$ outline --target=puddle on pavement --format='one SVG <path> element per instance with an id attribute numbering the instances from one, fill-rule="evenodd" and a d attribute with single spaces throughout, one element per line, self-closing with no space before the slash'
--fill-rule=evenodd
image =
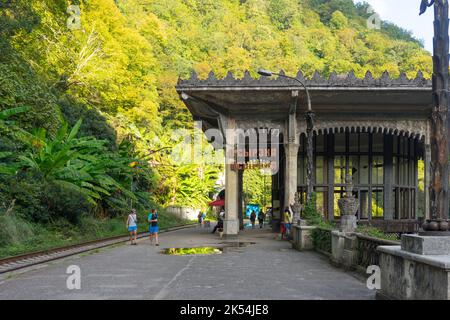
<path id="1" fill-rule="evenodd" d="M 161 251 L 161 253 L 169 255 L 202 255 L 221 254 L 222 252 L 223 251 L 219 248 L 211 247 L 195 247 L 193 248 L 168 248 Z"/>
<path id="2" fill-rule="evenodd" d="M 255 242 L 222 242 L 221 244 L 225 245 L 227 247 L 247 247 L 249 245 L 253 245 L 257 243 Z"/>
<path id="3" fill-rule="evenodd" d="M 232 251 L 240 252 L 238 248 L 246 247 L 249 245 L 255 244 L 255 242 L 222 242 L 220 247 L 201 247 L 179 248 L 167 248 L 161 251 L 162 254 L 171 255 L 210 255 L 226 253 Z"/>

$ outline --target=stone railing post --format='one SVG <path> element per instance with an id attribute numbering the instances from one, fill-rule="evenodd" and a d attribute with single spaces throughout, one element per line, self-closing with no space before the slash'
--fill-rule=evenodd
<path id="1" fill-rule="evenodd" d="M 358 199 L 355 198 L 353 194 L 353 189 L 352 178 L 350 174 L 346 174 L 346 195 L 338 201 L 339 208 L 341 213 L 341 221 L 339 230 L 332 231 L 332 254 L 330 259 L 332 263 L 339 266 L 343 265 L 347 268 L 352 268 L 356 261 L 357 253 L 357 239 L 354 233 L 356 228 L 357 223 L 356 212 L 358 211 L 359 205 Z"/>

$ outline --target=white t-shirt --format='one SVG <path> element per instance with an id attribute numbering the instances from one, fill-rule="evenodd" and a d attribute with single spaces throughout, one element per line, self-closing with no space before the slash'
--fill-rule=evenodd
<path id="1" fill-rule="evenodd" d="M 136 214 L 129 214 L 128 219 L 128 223 L 129 227 L 133 227 L 137 226 L 137 218 Z"/>

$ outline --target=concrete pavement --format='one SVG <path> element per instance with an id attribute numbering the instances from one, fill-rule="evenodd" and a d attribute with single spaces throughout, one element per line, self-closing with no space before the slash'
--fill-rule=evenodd
<path id="1" fill-rule="evenodd" d="M 374 299 L 375 293 L 367 289 L 363 280 L 354 274 L 345 272 L 331 266 L 325 257 L 314 252 L 300 252 L 293 250 L 288 242 L 276 240 L 276 235 L 265 229 L 245 230 L 239 238 L 240 242 L 255 242 L 245 247 L 228 249 L 221 255 L 172 256 L 161 254 L 161 249 L 173 247 L 224 246 L 227 242 L 203 229 L 190 228 L 162 234 L 160 247 L 150 246 L 148 239 L 140 240 L 137 246 L 123 245 L 102 249 L 92 253 L 75 256 L 24 271 L 0 276 L 0 299 L 183 299 L 201 300 L 205 299 L 222 300 L 251 299 L 266 300 L 297 299 Z M 68 290 L 66 284 L 67 277 L 66 270 L 69 265 L 78 265 L 81 271 L 81 290 Z"/>

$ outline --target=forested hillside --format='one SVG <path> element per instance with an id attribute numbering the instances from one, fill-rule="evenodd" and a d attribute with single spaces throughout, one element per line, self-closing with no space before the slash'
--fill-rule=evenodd
<path id="1" fill-rule="evenodd" d="M 317 70 L 325 75 L 354 71 L 357 76 L 363 76 L 368 69 L 377 77 L 387 69 L 394 77 L 405 71 L 411 78 L 421 69 L 426 77 L 430 77 L 432 65 L 431 57 L 409 33 L 391 24 L 383 24 L 381 30 L 368 29 L 365 21 L 368 17 L 366 4 L 355 6 L 351 0 L 73 0 L 0 0 L 0 205 L 0 223 L 7 221 L 12 226 L 8 234 L 0 232 L 0 246 L 16 240 L 15 233 L 25 235 L 34 231 L 18 231 L 13 221 L 48 224 L 59 220 L 78 225 L 84 217 L 109 218 L 123 215 L 133 206 L 141 210 L 171 204 L 205 206 L 221 168 L 205 163 L 180 165 L 168 156 L 176 141 L 170 138 L 176 128 L 192 128 L 191 118 L 174 90 L 178 76 L 187 76 L 192 70 L 205 78 L 211 69 L 220 77 L 231 71 L 238 76 L 248 69 L 253 75 L 259 67 L 295 74 L 299 68 L 308 76 Z M 69 4 L 79 5 L 81 10 L 81 29 L 73 30 L 67 27 L 67 8 Z"/>

